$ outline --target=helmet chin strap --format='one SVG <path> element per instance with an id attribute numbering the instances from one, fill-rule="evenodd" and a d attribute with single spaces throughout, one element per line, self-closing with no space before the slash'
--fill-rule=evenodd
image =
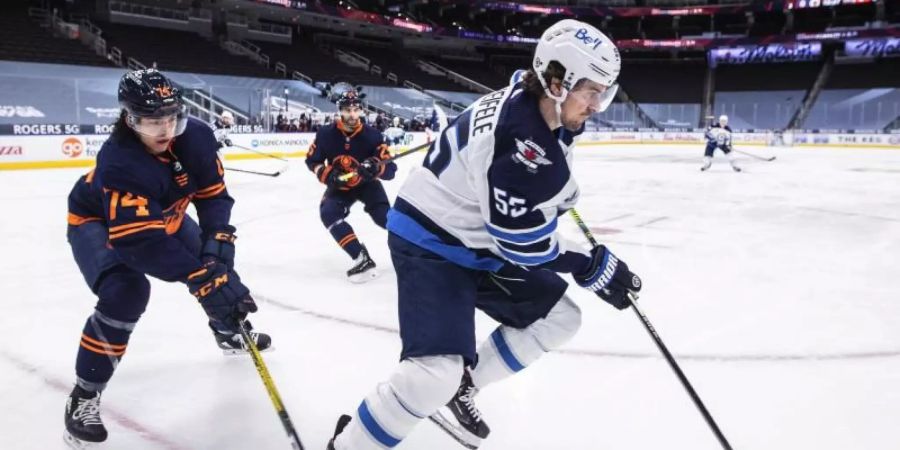
<path id="1" fill-rule="evenodd" d="M 556 114 L 556 123 L 562 126 L 562 102 L 566 101 L 566 96 L 569 95 L 569 90 L 565 88 L 561 87 L 562 95 L 554 95 L 549 91 L 551 90 L 544 85 L 544 91 L 551 100 L 553 100 L 553 110 Z"/>
<path id="2" fill-rule="evenodd" d="M 561 105 L 564 101 L 568 94 L 568 90 L 560 85 L 561 95 L 557 96 L 551 92 L 549 87 L 543 77 L 538 78 L 544 89 L 545 93 L 550 99 L 554 101 L 554 110 L 556 117 L 556 121 L 558 124 L 558 126 L 563 126 L 561 118 Z"/>
<path id="3" fill-rule="evenodd" d="M 554 109 L 556 116 L 556 122 L 560 125 L 558 126 L 563 126 L 561 116 L 561 104 L 563 103 L 555 98 L 553 98 L 554 102 Z"/>

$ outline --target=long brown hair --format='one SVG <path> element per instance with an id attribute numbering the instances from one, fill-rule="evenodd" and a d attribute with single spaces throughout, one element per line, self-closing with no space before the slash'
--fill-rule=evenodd
<path id="1" fill-rule="evenodd" d="M 524 88 L 527 93 L 539 99 L 545 97 L 546 94 L 537 74 L 532 67 L 523 76 Z M 548 86 L 549 86 L 554 78 L 561 81 L 565 77 L 566 71 L 565 67 L 556 61 L 551 61 L 542 75 Z"/>

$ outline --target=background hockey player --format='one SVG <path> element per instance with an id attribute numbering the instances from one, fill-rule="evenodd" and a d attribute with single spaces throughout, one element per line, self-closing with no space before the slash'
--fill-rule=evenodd
<path id="1" fill-rule="evenodd" d="M 355 90 L 349 89 L 339 94 L 337 104 L 341 115 L 334 123 L 320 129 L 310 147 L 306 160 L 307 166 L 327 188 L 320 202 L 320 216 L 323 224 L 338 244 L 353 260 L 352 266 L 346 273 L 351 282 L 364 282 L 377 276 L 376 265 L 346 219 L 353 204 L 357 201 L 363 202 L 366 211 L 378 226 L 385 228 L 390 204 L 380 179 L 389 180 L 395 176 L 396 166 L 393 162 L 381 164 L 382 160 L 390 157 L 388 146 L 384 143 L 382 133 L 372 126 L 363 124 L 359 118 L 362 113 L 360 96 Z"/>
<path id="2" fill-rule="evenodd" d="M 621 310 L 630 305 L 626 292 L 640 290 L 640 279 L 603 245 L 586 251 L 557 234 L 557 217 L 573 207 L 580 193 L 571 172 L 573 141 L 590 115 L 606 109 L 615 96 L 621 58 L 613 43 L 596 28 L 575 20 L 562 20 L 546 30 L 536 46 L 532 67 L 522 81 L 480 98 L 451 122 L 428 152 L 423 165 L 410 173 L 388 217 L 389 244 L 398 280 L 398 304 L 402 345 L 401 363 L 387 381 L 377 385 L 359 405 L 353 417 L 341 416 L 329 449 L 352 450 L 391 448 L 399 444 L 422 418 L 429 417 L 468 448 L 476 448 L 490 431 L 474 403 L 474 395 L 481 389 L 527 367 L 545 353 L 565 344 L 579 328 L 581 311 L 565 293 L 568 285 L 557 273 L 571 273 L 577 283 Z M 476 351 L 474 317 L 476 307 L 501 324 Z"/>
<path id="3" fill-rule="evenodd" d="M 400 117 L 394 117 L 391 122 L 391 126 L 383 132 L 385 141 L 390 145 L 400 145 L 404 143 L 406 132 L 403 127 L 402 122 Z"/>
<path id="4" fill-rule="evenodd" d="M 100 417 L 100 396 L 126 350 L 130 336 L 149 301 L 150 285 L 147 276 L 185 283 L 204 309 L 217 344 L 226 352 L 243 351 L 238 325 L 251 312 L 257 309 L 248 289 L 234 270 L 235 228 L 229 224 L 233 202 L 224 183 L 223 168 L 216 156 L 217 144 L 209 125 L 187 117 L 179 90 L 157 70 L 151 69 L 129 72 L 120 81 L 117 97 L 123 109 L 111 135 L 97 155 L 96 168 L 78 180 L 70 194 L 67 237 L 77 264 L 91 290 L 98 298 L 95 311 L 84 324 L 76 361 L 76 384 L 66 404 L 65 424 L 70 445 L 104 441 L 108 435 Z M 252 333 L 261 350 L 270 346 L 269 335 Z M 200 225 L 185 213 L 190 203 L 195 206 Z"/>
<path id="5" fill-rule="evenodd" d="M 710 168 L 714 152 L 717 148 L 723 151 L 728 159 L 732 169 L 736 172 L 740 172 L 741 168 L 737 166 L 732 150 L 732 131 L 728 124 L 728 116 L 722 115 L 718 118 L 718 122 L 710 125 L 707 129 L 705 135 L 707 142 L 705 150 L 704 161 L 701 171 L 705 171 Z"/>
<path id="6" fill-rule="evenodd" d="M 234 123 L 234 117 L 231 111 L 225 110 L 213 123 L 213 129 L 218 148 L 217 152 L 220 160 L 224 160 L 224 156 L 222 150 L 225 147 L 230 147 L 234 145 L 228 136 Z"/>

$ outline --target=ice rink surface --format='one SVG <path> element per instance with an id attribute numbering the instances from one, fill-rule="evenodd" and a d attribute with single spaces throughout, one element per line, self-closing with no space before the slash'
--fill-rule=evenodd
<path id="1" fill-rule="evenodd" d="M 900 152 L 888 150 L 781 148 L 748 149 L 779 158 L 767 163 L 739 155 L 745 173 L 733 173 L 720 155 L 709 172 L 699 172 L 701 149 L 687 146 L 605 146 L 576 148 L 576 172 L 583 193 L 577 209 L 598 237 L 645 280 L 640 302 L 735 449 L 900 449 Z M 256 327 L 272 334 L 276 350 L 263 354 L 307 449 L 323 449 L 339 414 L 354 410 L 363 396 L 394 369 L 401 346 L 397 332 L 395 279 L 384 234 L 356 205 L 349 219 L 381 268 L 381 277 L 366 285 L 351 285 L 343 276 L 350 263 L 321 225 L 317 212 L 322 187 L 298 160 L 278 179 L 231 172 L 226 179 L 236 203 L 232 220 L 238 229 L 236 268 L 257 298 L 261 311 L 252 317 Z M 718 444 L 632 311 L 618 311 L 574 285 L 568 290 L 585 312 L 581 331 L 562 351 L 549 354 L 523 372 L 483 391 L 477 401 L 493 431 L 481 449 L 717 449 Z M 74 379 L 74 362 L 81 329 L 96 302 L 78 271 L 65 238 L 67 193 L 84 168 L 0 173 L 2 296 L 0 300 L 0 433 L 3 449 L 62 449 L 63 408 Z M 289 449 L 288 443 L 249 356 L 224 357 L 215 346 L 202 311 L 183 285 L 154 281 L 150 305 L 132 337 L 127 354 L 104 395 L 103 414 L 110 433 L 107 449 Z M 425 420 L 398 449 L 456 450 L 463 448 Z M 244 169 L 278 170 L 280 161 L 227 162 Z M 479 314 L 478 336 L 484 339 L 496 324 Z M 572 220 L 561 220 L 564 234 L 584 241 Z M 400 161 L 400 180 L 419 156 Z M 392 198 L 402 181 L 385 183 Z"/>

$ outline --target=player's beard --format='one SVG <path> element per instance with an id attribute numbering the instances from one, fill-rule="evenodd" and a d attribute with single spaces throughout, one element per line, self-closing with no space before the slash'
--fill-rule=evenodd
<path id="1" fill-rule="evenodd" d="M 576 131 L 580 129 L 584 124 L 590 116 L 590 114 L 581 114 L 569 116 L 568 117 L 564 114 L 562 114 L 560 120 L 565 128 L 570 131 Z"/>
<path id="2" fill-rule="evenodd" d="M 359 118 L 353 118 L 348 116 L 346 117 L 342 117 L 342 122 L 345 127 L 348 131 L 351 130 L 356 127 L 359 123 Z"/>

